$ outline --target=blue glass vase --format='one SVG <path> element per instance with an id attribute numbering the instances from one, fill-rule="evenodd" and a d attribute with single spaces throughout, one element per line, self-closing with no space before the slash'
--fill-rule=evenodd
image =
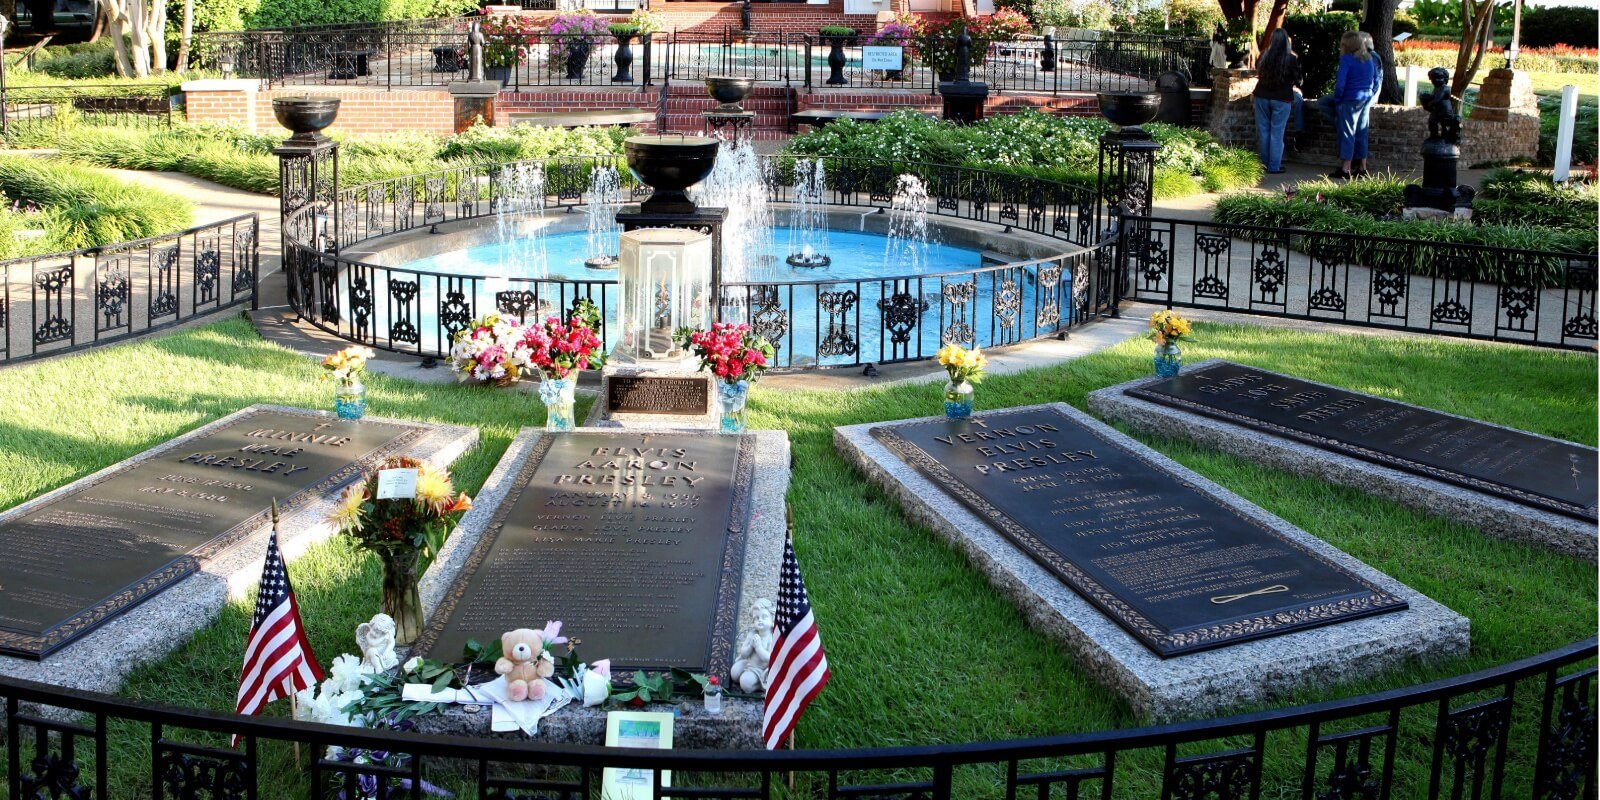
<path id="1" fill-rule="evenodd" d="M 359 380 L 351 379 L 339 381 L 334 401 L 334 407 L 336 414 L 340 419 L 357 420 L 362 418 L 366 410 L 366 389 Z"/>
<path id="2" fill-rule="evenodd" d="M 717 399 L 720 416 L 719 432 L 723 434 L 740 434 L 746 431 L 746 405 L 749 389 L 749 382 L 745 380 L 735 382 L 717 381 Z"/>
<path id="3" fill-rule="evenodd" d="M 1154 350 L 1153 363 L 1155 372 L 1159 377 L 1170 378 L 1178 375 L 1182 366 L 1181 352 L 1176 343 L 1157 344 Z"/>
<path id="4" fill-rule="evenodd" d="M 974 403 L 974 387 L 969 381 L 948 381 L 944 389 L 944 408 L 947 418 L 954 419 L 964 419 L 971 416 Z"/>
<path id="5" fill-rule="evenodd" d="M 575 424 L 574 415 L 575 391 L 577 376 L 576 371 L 563 378 L 544 376 L 539 384 L 539 395 L 545 406 L 546 414 L 545 430 L 549 432 L 563 432 L 572 430 Z"/>

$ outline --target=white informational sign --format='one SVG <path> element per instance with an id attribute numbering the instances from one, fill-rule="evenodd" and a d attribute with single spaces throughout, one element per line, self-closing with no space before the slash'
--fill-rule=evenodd
<path id="1" fill-rule="evenodd" d="M 900 70 L 904 69 L 903 48 L 898 46 L 864 46 L 862 50 L 863 55 L 862 68 L 868 70 Z"/>
<path id="2" fill-rule="evenodd" d="M 392 469 L 380 470 L 377 477 L 377 499 L 415 499 L 418 476 L 418 469 L 396 468 Z"/>

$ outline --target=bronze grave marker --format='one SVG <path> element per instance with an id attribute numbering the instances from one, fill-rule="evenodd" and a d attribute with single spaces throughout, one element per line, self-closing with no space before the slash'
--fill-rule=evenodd
<path id="1" fill-rule="evenodd" d="M 426 433 L 427 427 L 365 421 L 347 421 L 308 412 L 253 410 L 213 431 L 180 443 L 166 444 L 26 513 L 12 515 L 0 524 L 0 653 L 38 660 L 197 570 L 201 562 L 263 530 L 268 524 L 268 508 L 275 497 L 286 514 L 316 497 L 334 494 L 373 464 Z"/>
<path id="2" fill-rule="evenodd" d="M 1224 362 L 1182 373 L 1174 378 L 1127 390 L 1128 395 L 1280 436 L 1337 453 L 1458 485 L 1582 520 L 1595 521 L 1600 479 L 1596 449 L 1360 393 L 1339 389 L 1248 366 Z"/>
<path id="3" fill-rule="evenodd" d="M 607 412 L 612 413 L 698 416 L 708 414 L 710 401 L 710 381 L 704 377 L 679 377 L 644 375 L 611 374 L 606 380 L 607 392 Z"/>
<path id="4" fill-rule="evenodd" d="M 750 510 L 755 437 L 673 433 L 579 432 L 540 436 L 504 498 L 428 620 L 414 652 L 445 661 L 459 660 L 469 639 L 488 644 L 508 630 L 562 620 L 565 634 L 581 639 L 580 654 L 588 659 L 609 659 L 617 670 L 679 668 L 725 675 L 731 666 Z"/>
<path id="5" fill-rule="evenodd" d="M 1407 603 L 1290 539 L 1240 509 L 1054 408 L 1037 408 L 987 414 L 969 421 L 933 420 L 872 428 L 872 435 L 1162 658 L 1170 657 L 1407 608 Z"/>

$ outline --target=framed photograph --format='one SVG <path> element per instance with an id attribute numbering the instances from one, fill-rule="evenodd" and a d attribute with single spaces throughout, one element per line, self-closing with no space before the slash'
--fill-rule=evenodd
<path id="1" fill-rule="evenodd" d="M 607 730 L 605 742 L 606 746 L 657 749 L 670 749 L 672 745 L 674 715 L 667 713 L 614 711 L 607 714 Z M 603 771 L 601 800 L 648 800 L 653 796 L 654 780 L 653 770 L 606 767 Z M 670 786 L 671 772 L 662 772 L 661 786 Z"/>

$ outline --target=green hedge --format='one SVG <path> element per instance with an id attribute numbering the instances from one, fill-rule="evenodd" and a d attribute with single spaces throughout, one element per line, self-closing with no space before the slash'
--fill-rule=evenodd
<path id="1" fill-rule="evenodd" d="M 85 167 L 24 156 L 0 156 L 0 192 L 10 201 L 38 206 L 47 236 L 35 252 L 82 249 L 163 234 L 189 227 L 193 218 L 192 205 L 184 198 L 159 190 L 142 187 Z M 4 236 L 0 251 L 18 246 L 14 235 Z M 23 219 L 12 218 L 6 223 L 13 226 L 39 227 Z"/>
<path id="2" fill-rule="evenodd" d="M 1526 47 L 1548 46 L 1562 44 L 1578 47 L 1595 48 L 1600 45 L 1600 12 L 1591 7 L 1567 6 L 1533 7 L 1524 10 L 1521 32 L 1521 44 Z"/>
<path id="3" fill-rule="evenodd" d="M 270 28 L 350 22 L 414 19 L 455 16 L 478 7 L 478 0 L 261 0 L 259 6 L 247 16 L 251 28 Z"/>
<path id="4" fill-rule="evenodd" d="M 1305 97 L 1318 97 L 1332 89 L 1335 82 L 1341 52 L 1339 42 L 1342 33 L 1359 28 L 1359 16 L 1347 12 L 1335 11 L 1316 14 L 1292 14 L 1287 16 L 1283 26 L 1294 42 L 1294 49 L 1298 55 L 1304 80 Z"/>

